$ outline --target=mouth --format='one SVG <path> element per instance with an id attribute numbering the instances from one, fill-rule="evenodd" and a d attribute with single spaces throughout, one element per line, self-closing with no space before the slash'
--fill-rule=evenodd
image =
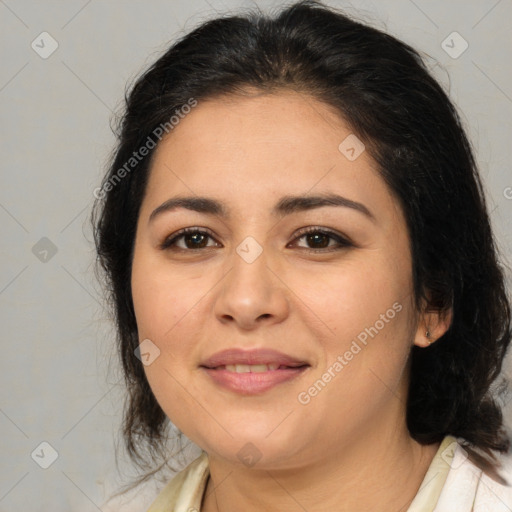
<path id="1" fill-rule="evenodd" d="M 201 365 L 201 367 L 211 370 L 224 370 L 229 372 L 242 373 L 258 373 L 271 372 L 279 370 L 295 370 L 301 368 L 305 368 L 309 366 L 308 364 L 302 364 L 298 363 L 295 365 L 285 365 L 277 363 L 271 363 L 267 364 L 229 364 L 210 367 Z"/>
<path id="2" fill-rule="evenodd" d="M 306 360 L 297 358 L 276 350 L 268 348 L 251 349 L 231 348 L 216 353 L 201 362 L 200 366 L 210 369 L 222 369 L 239 373 L 276 371 L 283 368 L 295 368 L 309 364 Z"/>
<path id="3" fill-rule="evenodd" d="M 247 365 L 234 365 L 235 369 L 228 369 L 233 365 L 228 365 L 215 368 L 201 368 L 209 378 L 209 382 L 222 389 L 241 395 L 261 395 L 280 385 L 290 382 L 300 377 L 309 367 L 309 365 L 303 365 L 295 367 L 279 367 L 273 370 L 268 369 L 268 365 L 255 365 L 257 371 L 251 371 L 251 367 L 247 368 Z"/>
<path id="4" fill-rule="evenodd" d="M 297 359 L 285 354 L 269 349 L 246 350 L 238 349 L 229 349 L 217 353 L 198 366 L 208 377 L 209 383 L 224 390 L 228 390 L 237 394 L 246 395 L 260 395 L 281 384 L 292 381 L 300 377 L 311 365 L 303 360 Z"/>

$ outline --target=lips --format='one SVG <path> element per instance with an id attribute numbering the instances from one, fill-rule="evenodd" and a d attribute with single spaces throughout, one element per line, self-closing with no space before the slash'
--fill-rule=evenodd
<path id="1" fill-rule="evenodd" d="M 268 364 L 263 364 L 253 365 L 243 364 L 227 365 L 219 366 L 213 369 L 219 370 L 226 369 L 224 370 L 240 373 L 249 373 L 247 372 L 256 373 L 260 373 L 268 371 L 274 371 L 278 369 L 284 369 L 291 368 L 290 366 L 282 365 L 275 363 L 270 363 Z"/>
<path id="2" fill-rule="evenodd" d="M 217 353 L 202 362 L 200 367 L 211 380 L 211 382 L 224 389 L 243 395 L 260 395 L 283 383 L 288 382 L 300 377 L 311 366 L 307 362 L 270 349 L 245 350 L 237 349 L 229 349 Z"/>
<path id="3" fill-rule="evenodd" d="M 233 371 L 254 372 L 272 370 L 276 370 L 282 368 L 294 368 L 310 365 L 304 360 L 298 359 L 278 351 L 271 349 L 255 349 L 251 350 L 233 349 L 227 349 L 214 354 L 202 362 L 199 366 L 211 369 L 227 369 Z M 266 365 L 268 369 L 262 369 L 262 365 Z M 241 369 L 234 369 L 238 366 Z"/>

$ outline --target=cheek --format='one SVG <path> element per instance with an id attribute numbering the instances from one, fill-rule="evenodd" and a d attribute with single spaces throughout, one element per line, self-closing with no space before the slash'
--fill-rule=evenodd
<path id="1" fill-rule="evenodd" d="M 152 364 L 144 368 L 156 395 L 165 387 L 171 396 L 180 391 L 179 383 L 183 381 L 188 371 L 195 369 L 198 356 L 197 340 L 204 336 L 205 313 L 204 308 L 206 295 L 213 285 L 205 278 L 199 279 L 178 271 L 170 271 L 168 264 L 157 261 L 141 252 L 135 254 L 132 270 L 131 286 L 139 340 L 148 339 L 158 347 L 159 355 Z M 176 381 L 169 376 L 175 376 Z"/>
<path id="2" fill-rule="evenodd" d="M 301 278 L 300 296 L 309 311 L 311 334 L 321 341 L 324 358 L 311 383 L 317 379 L 334 383 L 325 385 L 330 389 L 316 400 L 318 406 L 336 403 L 343 403 L 354 412 L 365 402 L 376 404 L 386 393 L 386 386 L 393 389 L 398 385 L 411 348 L 414 324 L 414 313 L 411 278 L 407 262 L 395 263 L 391 258 L 375 253 L 373 258 L 355 258 L 345 261 L 342 268 L 319 271 Z M 329 368 L 334 377 L 326 374 Z"/>
<path id="3" fill-rule="evenodd" d="M 200 323 L 205 312 L 201 313 L 197 287 L 191 287 L 174 275 L 172 279 L 158 271 L 158 267 L 152 266 L 150 271 L 139 263 L 133 265 L 132 282 L 132 293 L 140 341 L 148 339 L 158 347 L 158 356 L 148 365 L 144 365 L 144 371 L 152 391 L 161 408 L 177 428 L 193 435 L 194 429 L 188 422 L 190 413 L 194 411 L 193 417 L 198 416 L 198 403 L 207 402 L 203 394 L 204 390 L 196 389 L 191 373 L 195 371 L 196 353 L 196 342 L 202 330 Z"/>
<path id="4" fill-rule="evenodd" d="M 322 429 L 327 429 L 333 437 L 340 436 L 340 441 L 352 435 L 354 431 L 372 423 L 378 414 L 386 414 L 386 408 L 397 406 L 400 402 L 397 398 L 403 391 L 403 378 L 411 346 L 411 319 L 414 312 L 408 299 L 400 302 L 381 295 L 378 303 L 373 304 L 365 303 L 366 308 L 360 308 L 356 302 L 350 315 L 333 318 L 334 325 L 339 335 L 324 340 L 325 363 L 318 368 L 301 390 L 299 401 L 302 405 L 303 412 L 317 418 L 330 417 L 329 426 L 323 424 Z"/>
<path id="5" fill-rule="evenodd" d="M 158 344 L 167 343 L 168 338 L 172 338 L 173 332 L 183 327 L 195 313 L 201 298 L 207 293 L 208 287 L 204 279 L 199 279 L 184 277 L 184 273 L 169 268 L 168 264 L 146 255 L 141 249 L 140 254 L 136 251 L 132 268 L 131 286 L 136 319 L 140 338 L 146 337 L 152 339 Z"/>
<path id="6" fill-rule="evenodd" d="M 296 290 L 302 302 L 304 311 L 309 308 L 309 315 L 312 320 L 310 326 L 318 326 L 318 333 L 329 342 L 339 347 L 377 323 L 377 329 L 383 332 L 409 325 L 407 319 L 411 311 L 405 309 L 411 298 L 411 281 L 406 264 L 402 270 L 395 263 L 391 264 L 380 255 L 376 254 L 374 258 L 358 257 L 344 261 L 342 265 L 321 269 L 295 272 L 289 276 L 289 281 Z M 401 310 L 398 315 L 397 309 Z"/>

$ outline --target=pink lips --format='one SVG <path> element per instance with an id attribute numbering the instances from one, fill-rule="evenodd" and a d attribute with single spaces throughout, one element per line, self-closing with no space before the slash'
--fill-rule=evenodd
<path id="1" fill-rule="evenodd" d="M 309 364 L 305 361 L 297 359 L 272 349 L 262 349 L 244 350 L 235 348 L 221 351 L 216 353 L 201 363 L 201 367 L 214 368 L 221 366 L 239 364 L 247 364 L 251 365 L 264 364 L 277 364 L 281 366 L 295 367 Z"/>
<path id="2" fill-rule="evenodd" d="M 310 365 L 304 361 L 271 349 L 244 350 L 238 349 L 229 349 L 217 353 L 205 360 L 200 365 L 216 384 L 235 392 L 247 395 L 265 392 L 280 383 L 291 380 L 304 372 Z M 275 369 L 259 372 L 248 372 L 240 373 L 226 369 L 225 365 L 264 365 L 279 366 Z"/>

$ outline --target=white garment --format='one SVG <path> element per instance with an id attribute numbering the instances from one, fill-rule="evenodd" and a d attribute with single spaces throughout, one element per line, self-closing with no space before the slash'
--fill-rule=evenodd
<path id="1" fill-rule="evenodd" d="M 505 486 L 495 481 L 485 474 L 467 458 L 466 452 L 454 436 L 445 436 L 428 469 L 416 495 L 406 512 L 512 512 L 512 486 Z M 200 456 L 176 475 L 162 490 L 147 512 L 200 512 L 201 504 L 209 476 L 208 456 L 204 451 Z M 500 475 L 512 484 L 512 455 L 500 456 L 503 467 L 499 471 Z"/>
<path id="2" fill-rule="evenodd" d="M 507 486 L 497 482 L 484 473 L 468 459 L 465 451 L 461 446 L 457 445 L 448 475 L 434 512 L 512 512 L 512 459 L 510 454 L 498 458 L 502 464 L 502 468 L 497 471 L 511 485 Z"/>

